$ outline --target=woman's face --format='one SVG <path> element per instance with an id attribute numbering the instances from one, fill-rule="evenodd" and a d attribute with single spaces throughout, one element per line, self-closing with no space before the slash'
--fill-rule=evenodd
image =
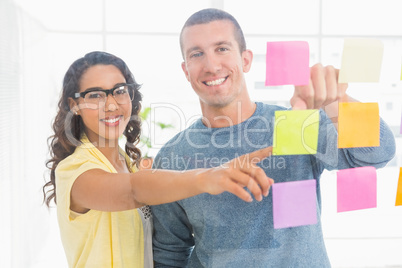
<path id="1" fill-rule="evenodd" d="M 86 133 L 90 141 L 96 145 L 94 146 L 118 146 L 118 139 L 123 133 L 130 119 L 132 111 L 132 102 L 121 104 L 117 103 L 112 94 L 109 94 L 106 99 L 106 102 L 98 107 L 86 103 L 82 97 L 78 98 L 76 101 L 78 109 L 77 112 L 81 117 L 83 121 Z M 80 83 L 80 92 L 84 92 L 93 88 L 110 89 L 127 82 L 119 69 L 113 65 L 96 65 L 91 67 L 82 75 Z"/>

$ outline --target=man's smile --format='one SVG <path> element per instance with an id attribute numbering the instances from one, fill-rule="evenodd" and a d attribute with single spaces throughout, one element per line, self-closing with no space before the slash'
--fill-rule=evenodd
<path id="1" fill-rule="evenodd" d="M 217 80 L 205 81 L 203 83 L 208 86 L 215 86 L 220 85 L 227 80 L 228 76 L 225 76 L 227 77 L 216 79 Z"/>

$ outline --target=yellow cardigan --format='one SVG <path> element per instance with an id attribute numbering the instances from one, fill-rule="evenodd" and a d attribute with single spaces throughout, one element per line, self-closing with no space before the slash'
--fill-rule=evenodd
<path id="1" fill-rule="evenodd" d="M 108 212 L 91 210 L 84 214 L 73 213 L 70 209 L 70 194 L 72 186 L 77 177 L 84 172 L 91 169 L 101 169 L 113 173 L 117 173 L 115 169 L 108 160 L 85 136 L 81 139 L 82 145 L 76 148 L 74 153 L 59 163 L 56 169 L 56 178 L 57 214 L 62 243 L 66 254 L 69 267 L 97 267 L 144 267 L 144 232 L 142 218 L 138 209 L 116 212 Z"/>

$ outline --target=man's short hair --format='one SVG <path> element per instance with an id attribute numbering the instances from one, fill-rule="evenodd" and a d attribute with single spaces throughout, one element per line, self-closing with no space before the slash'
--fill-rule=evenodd
<path id="1" fill-rule="evenodd" d="M 183 44 L 182 37 L 184 29 L 191 26 L 202 24 L 206 24 L 214 21 L 223 20 L 228 20 L 233 23 L 234 28 L 234 32 L 235 38 L 239 46 L 240 53 L 246 50 L 246 44 L 245 40 L 244 35 L 240 26 L 236 19 L 230 14 L 222 10 L 211 8 L 207 8 L 209 9 L 204 9 L 197 12 L 190 16 L 185 23 L 181 31 L 180 36 L 180 48 L 184 59 Z"/>

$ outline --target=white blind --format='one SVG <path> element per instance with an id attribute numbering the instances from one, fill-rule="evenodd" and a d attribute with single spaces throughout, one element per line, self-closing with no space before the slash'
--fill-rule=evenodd
<path id="1" fill-rule="evenodd" d="M 0 0 L 0 107 L 0 209 L 1 213 L 0 220 L 0 267 L 15 267 L 18 265 L 17 256 L 13 255 L 14 249 L 18 246 L 20 239 L 15 237 L 16 233 L 11 231 L 19 225 L 17 222 L 19 210 L 15 209 L 17 205 L 15 202 L 21 194 L 18 190 L 20 183 L 20 175 L 17 171 L 21 169 L 18 153 L 20 150 L 20 140 L 21 136 L 19 127 L 21 118 L 20 105 L 20 83 L 20 45 L 17 12 L 13 3 L 7 0 Z"/>

